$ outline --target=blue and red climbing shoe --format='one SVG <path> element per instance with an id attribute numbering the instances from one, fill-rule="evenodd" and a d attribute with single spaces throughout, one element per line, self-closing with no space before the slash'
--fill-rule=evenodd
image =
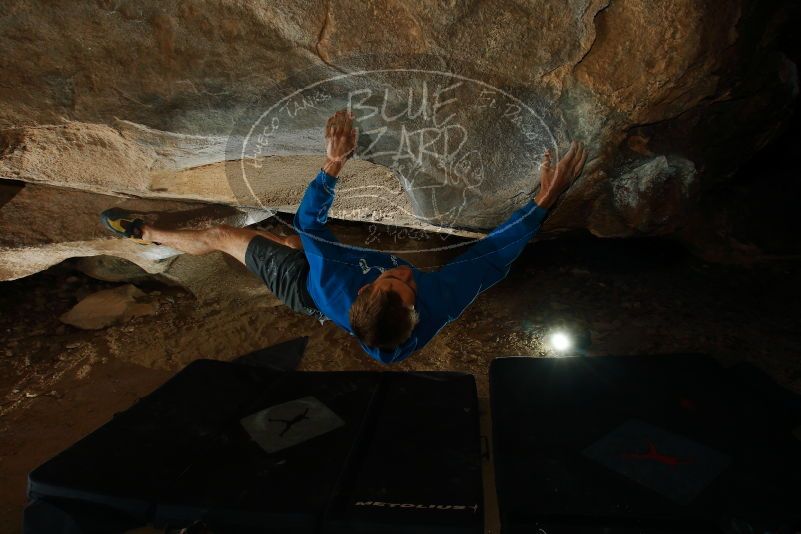
<path id="1" fill-rule="evenodd" d="M 132 213 L 121 208 L 111 208 L 101 213 L 100 219 L 105 228 L 118 237 L 132 239 L 138 243 L 143 244 L 151 244 L 151 242 L 142 239 L 142 227 L 144 223 L 143 219 L 135 218 Z"/>

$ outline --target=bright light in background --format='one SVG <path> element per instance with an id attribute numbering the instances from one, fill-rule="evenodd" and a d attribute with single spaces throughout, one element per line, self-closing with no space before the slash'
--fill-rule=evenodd
<path id="1" fill-rule="evenodd" d="M 561 331 L 553 332 L 549 337 L 549 343 L 553 349 L 559 352 L 564 352 L 570 349 L 573 345 L 573 341 L 565 332 Z"/>

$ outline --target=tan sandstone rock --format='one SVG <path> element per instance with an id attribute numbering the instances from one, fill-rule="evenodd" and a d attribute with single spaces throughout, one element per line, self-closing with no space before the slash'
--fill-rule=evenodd
<path id="1" fill-rule="evenodd" d="M 585 141 L 591 157 L 586 169 L 546 222 L 544 235 L 580 230 L 607 237 L 670 234 L 681 230 L 707 190 L 724 181 L 781 129 L 798 94 L 798 71 L 776 43 L 788 26 L 787 7 L 771 2 L 698 0 L 584 0 L 357 2 L 344 0 L 285 2 L 201 0 L 192 3 L 80 1 L 61 6 L 40 0 L 9 0 L 0 14 L 0 178 L 116 196 L 220 204 L 238 210 L 293 211 L 320 162 L 324 118 L 367 88 L 375 100 L 385 88 L 390 111 L 379 123 L 362 122 L 361 160 L 348 165 L 332 217 L 475 235 L 498 224 L 536 191 L 536 168 L 545 149 L 562 150 L 570 138 Z M 50 214 L 10 225 L 22 199 L 1 205 L 0 278 L 27 275 L 72 255 L 117 254 L 153 271 L 155 263 L 119 244 L 56 239 L 45 222 L 72 210 L 89 217 L 99 204 L 80 208 L 78 198 L 67 194 L 30 207 Z M 459 134 L 441 125 L 431 129 L 431 116 L 386 120 L 404 105 L 408 89 L 417 105 L 425 88 L 430 107 L 442 85 L 456 81 L 451 109 Z M 468 141 L 455 153 L 438 153 L 437 145 L 459 136 Z M 436 154 L 434 163 L 421 171 L 423 147 Z M 369 150 L 386 144 L 383 158 Z M 249 157 L 253 168 L 240 168 Z"/>
<path id="2" fill-rule="evenodd" d="M 146 294 L 130 283 L 116 288 L 98 291 L 86 297 L 59 318 L 61 322 L 84 330 L 96 330 L 137 317 L 156 314 L 158 310 L 158 305 L 147 300 Z"/>

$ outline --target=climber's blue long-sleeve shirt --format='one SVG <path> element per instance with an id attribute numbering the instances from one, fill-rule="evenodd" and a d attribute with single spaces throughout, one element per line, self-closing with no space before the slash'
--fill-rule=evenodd
<path id="1" fill-rule="evenodd" d="M 519 256 L 526 244 L 538 230 L 548 211 L 531 202 L 517 210 L 502 224 L 485 237 L 469 247 L 467 251 L 436 272 L 422 272 L 407 262 L 390 254 L 339 243 L 330 230 L 326 227 L 327 215 L 333 201 L 337 179 L 321 170 L 308 187 L 294 218 L 294 226 L 300 235 L 310 267 L 307 289 L 321 312 L 342 328 L 352 333 L 349 321 L 349 311 L 352 303 L 361 287 L 374 281 L 384 270 L 403 265 L 411 267 L 417 287 L 416 309 L 420 319 L 408 341 L 394 350 L 388 351 L 361 345 L 375 359 L 384 363 L 394 363 L 405 359 L 432 339 L 442 327 L 459 317 L 478 295 L 504 278 L 508 273 L 510 264 Z"/>

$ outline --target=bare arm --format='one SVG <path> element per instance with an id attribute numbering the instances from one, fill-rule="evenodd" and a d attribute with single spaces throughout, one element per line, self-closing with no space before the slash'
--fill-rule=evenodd
<path id="1" fill-rule="evenodd" d="M 540 190 L 532 203 L 528 203 L 513 213 L 508 220 L 496 228 L 488 235 L 471 246 L 465 253 L 453 260 L 436 274 L 442 294 L 441 302 L 447 302 L 447 319 L 452 320 L 460 315 L 476 296 L 507 276 L 511 264 L 520 254 L 530 240 L 538 230 L 549 209 L 580 173 L 586 159 L 586 151 L 580 143 L 573 142 L 570 148 L 556 166 L 552 166 L 550 153 L 547 153 L 540 170 Z"/>
<path id="2" fill-rule="evenodd" d="M 326 246 L 337 241 L 326 225 L 329 210 L 333 202 L 337 177 L 345 162 L 354 153 L 357 133 L 352 128 L 352 115 L 344 111 L 339 111 L 328 120 L 325 131 L 326 145 L 326 161 L 321 171 L 308 186 L 294 219 L 294 226 L 299 235 L 307 254 L 317 254 L 323 257 Z"/>

